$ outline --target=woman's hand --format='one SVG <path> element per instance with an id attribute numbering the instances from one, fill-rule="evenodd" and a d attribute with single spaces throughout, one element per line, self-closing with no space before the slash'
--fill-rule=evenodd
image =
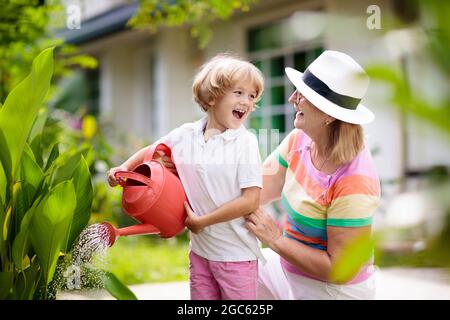
<path id="1" fill-rule="evenodd" d="M 186 227 L 192 232 L 196 234 L 197 234 L 202 231 L 204 227 L 202 223 L 201 224 L 202 219 L 194 213 L 187 202 L 185 202 L 184 205 L 187 216 L 185 223 Z"/>
<path id="2" fill-rule="evenodd" d="M 273 219 L 260 207 L 254 212 L 246 217 L 246 226 L 262 243 L 267 245 L 272 248 L 274 243 L 282 237 L 282 232 Z"/>
<path id="3" fill-rule="evenodd" d="M 112 187 L 114 187 L 118 185 L 120 181 L 115 177 L 115 173 L 119 171 L 128 171 L 128 169 L 124 166 L 117 166 L 119 167 L 114 167 L 110 169 L 107 173 L 108 177 L 107 177 L 109 185 Z"/>

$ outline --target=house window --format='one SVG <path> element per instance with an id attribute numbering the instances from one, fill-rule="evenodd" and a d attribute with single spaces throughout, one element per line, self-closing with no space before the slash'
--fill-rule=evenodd
<path id="1" fill-rule="evenodd" d="M 295 89 L 289 80 L 285 75 L 284 67 L 292 67 L 302 72 L 315 58 L 323 52 L 323 42 L 320 38 L 307 41 L 300 41 L 290 32 L 289 23 L 287 19 L 266 26 L 250 29 L 247 34 L 247 47 L 250 60 L 262 71 L 265 79 L 265 89 L 262 98 L 258 104 L 259 107 L 250 115 L 248 126 L 258 132 L 262 129 L 266 129 L 269 133 L 271 128 L 279 130 L 279 137 L 280 141 L 294 128 L 293 124 L 295 116 L 295 112 L 293 107 L 288 101 L 289 97 Z M 274 146 L 261 145 L 262 155 L 270 153 L 277 146 L 278 140 Z"/>
<path id="2" fill-rule="evenodd" d="M 59 84 L 61 89 L 50 103 L 51 106 L 58 109 L 62 109 L 71 113 L 74 114 L 80 113 L 80 109 L 85 113 L 91 114 L 98 117 L 99 111 L 99 69 L 88 69 L 90 70 L 78 69 L 71 76 L 63 79 Z"/>
<path id="3" fill-rule="evenodd" d="M 88 113 L 93 115 L 98 116 L 99 112 L 99 98 L 100 94 L 99 81 L 99 68 L 94 69 L 86 70 L 85 75 L 87 86 L 87 96 L 86 105 Z"/>

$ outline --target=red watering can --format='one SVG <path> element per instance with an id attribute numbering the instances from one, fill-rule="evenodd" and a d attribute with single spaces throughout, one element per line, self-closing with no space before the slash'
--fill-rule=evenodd
<path id="1" fill-rule="evenodd" d="M 156 151 L 163 151 L 169 158 L 171 155 L 171 151 L 169 147 L 163 144 L 158 145 L 150 147 L 145 157 L 144 162 L 136 167 L 131 171 L 119 171 L 115 173 L 115 177 L 120 181 L 120 185 L 123 187 L 122 200 L 122 206 L 124 210 L 128 215 L 141 222 L 140 224 L 118 229 L 114 228 L 110 223 L 104 222 L 103 224 L 108 230 L 109 241 L 108 242 L 109 246 L 113 245 L 118 236 L 122 236 L 144 234 L 158 234 L 163 238 L 169 238 L 174 236 L 184 230 L 186 215 L 184 207 L 184 203 L 187 198 L 179 178 L 158 161 L 153 158 Z"/>

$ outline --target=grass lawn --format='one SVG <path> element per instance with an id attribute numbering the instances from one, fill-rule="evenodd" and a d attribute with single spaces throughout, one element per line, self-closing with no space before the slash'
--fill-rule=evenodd
<path id="1" fill-rule="evenodd" d="M 130 237 L 122 237 L 118 238 L 116 243 L 108 250 L 108 269 L 112 272 L 126 285 L 155 282 L 164 282 L 188 280 L 189 266 L 188 256 L 189 244 L 187 241 L 180 240 L 176 238 L 168 239 L 159 239 L 154 236 L 134 236 Z"/>

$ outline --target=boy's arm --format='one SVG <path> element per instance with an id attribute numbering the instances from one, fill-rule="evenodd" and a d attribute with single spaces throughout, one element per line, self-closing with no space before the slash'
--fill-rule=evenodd
<path id="1" fill-rule="evenodd" d="M 131 157 L 122 164 L 116 167 L 111 168 L 107 173 L 107 179 L 110 186 L 114 187 L 118 185 L 119 184 L 119 180 L 115 177 L 116 172 L 125 170 L 126 171 L 130 170 L 137 166 L 139 164 L 144 160 L 146 151 L 147 151 L 147 147 L 144 147 L 131 156 Z"/>
<path id="2" fill-rule="evenodd" d="M 204 228 L 211 225 L 227 221 L 247 215 L 255 211 L 259 206 L 260 195 L 261 189 L 258 187 L 250 187 L 248 188 L 242 189 L 242 195 L 239 197 L 223 205 L 207 215 L 201 216 L 197 216 L 191 209 L 186 202 L 185 205 L 187 216 L 185 223 L 188 228 L 194 233 L 198 233 Z"/>
<path id="3" fill-rule="evenodd" d="M 119 166 L 122 167 L 127 168 L 127 170 L 130 170 L 134 168 L 138 165 L 142 163 L 145 157 L 145 155 L 148 149 L 148 146 L 141 149 L 134 154 L 122 164 Z"/>
<path id="4" fill-rule="evenodd" d="M 119 167 L 125 168 L 128 170 L 135 168 L 135 167 L 143 162 L 146 154 L 151 146 L 148 146 L 141 149 L 134 154 L 127 160 L 121 165 Z M 172 161 L 170 157 L 166 155 L 163 151 L 156 151 L 156 152 L 161 158 L 161 160 L 164 166 L 173 172 L 174 170 L 176 172 L 175 166 Z"/>

